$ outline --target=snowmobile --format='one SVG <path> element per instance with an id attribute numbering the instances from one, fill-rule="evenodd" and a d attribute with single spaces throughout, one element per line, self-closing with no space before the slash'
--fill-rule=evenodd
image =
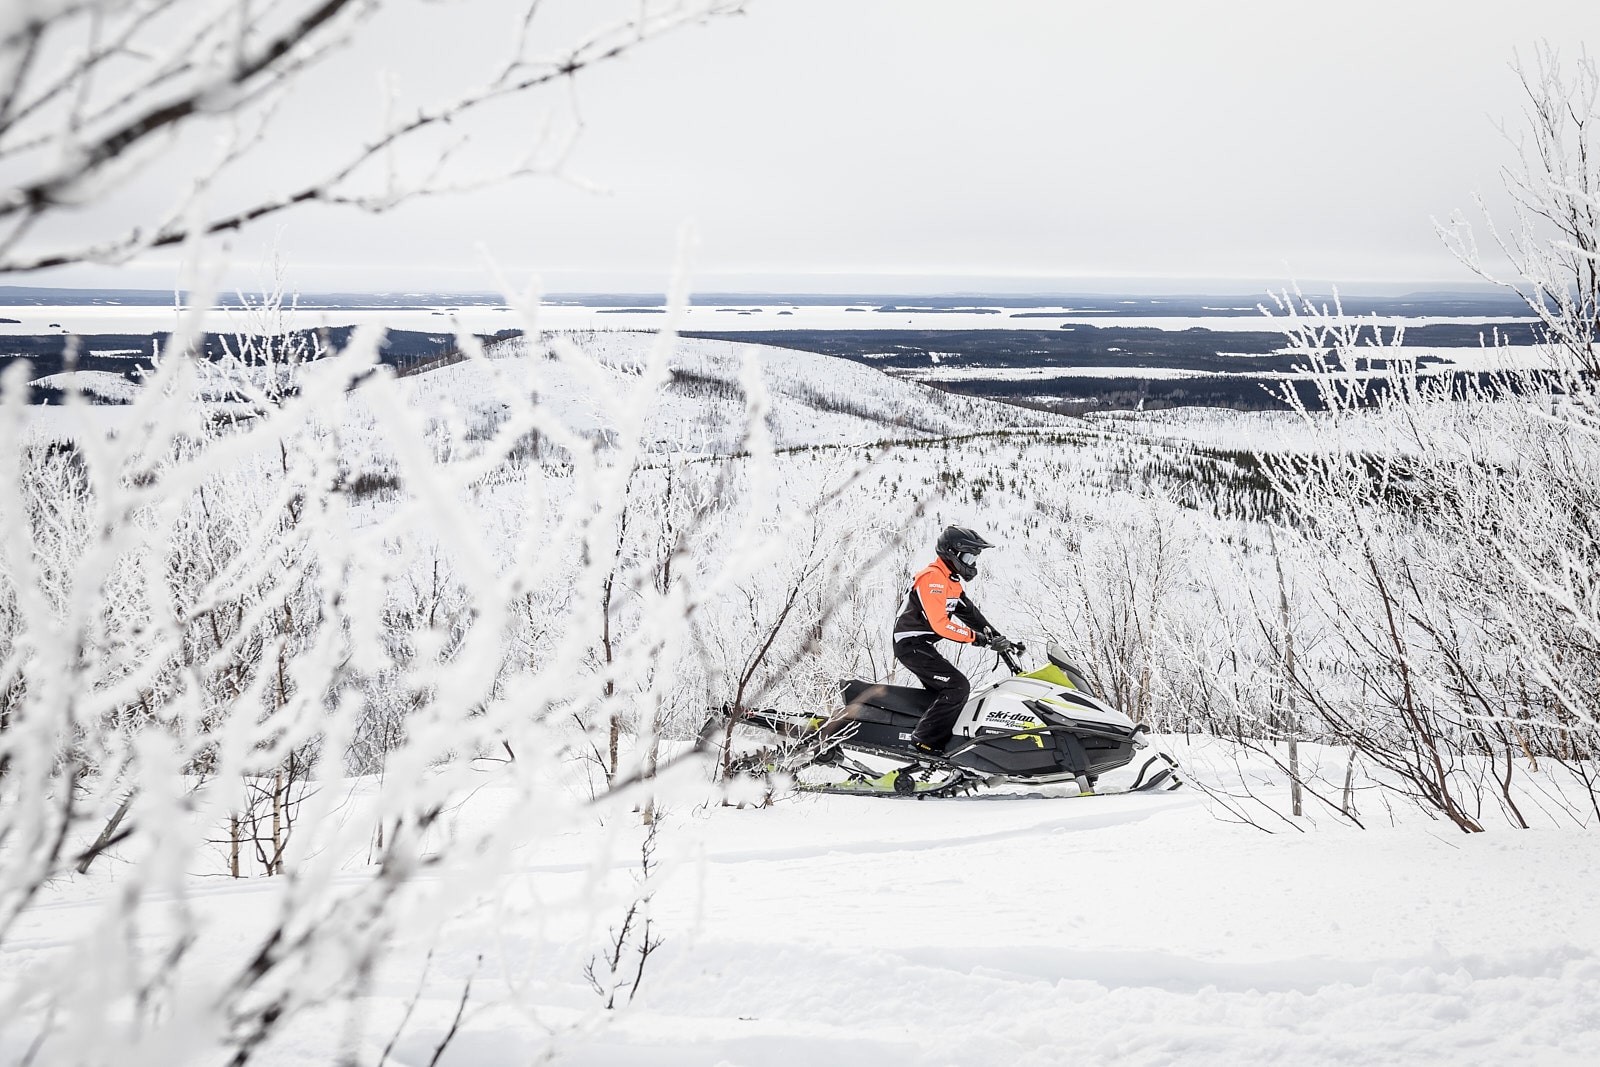
<path id="1" fill-rule="evenodd" d="M 790 772 L 802 791 L 909 796 L 949 796 L 1003 784 L 1072 784 L 1080 796 L 1107 795 L 1095 789 L 1101 775 L 1131 764 L 1149 746 L 1148 728 L 1104 703 L 1058 645 L 1050 645 L 1045 666 L 1026 672 L 1016 657 L 1026 651 L 1020 644 L 999 653 L 1011 676 L 973 691 L 943 752 L 929 755 L 913 748 L 912 731 L 935 696 L 929 690 L 849 679 L 840 682 L 842 708 L 828 718 L 783 713 L 775 709 L 722 709 L 730 726 L 750 727 L 770 743 L 733 761 L 733 769 L 756 773 Z M 1143 792 L 1175 789 L 1182 785 L 1174 759 L 1152 749 L 1130 787 L 1112 792 Z"/>

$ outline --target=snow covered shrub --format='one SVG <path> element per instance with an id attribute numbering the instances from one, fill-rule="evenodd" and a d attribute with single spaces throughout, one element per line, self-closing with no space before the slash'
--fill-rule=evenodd
<path id="1" fill-rule="evenodd" d="M 1341 666 L 1337 674 L 1318 671 L 1305 659 L 1293 673 L 1297 692 L 1322 728 L 1391 773 L 1396 787 L 1469 832 L 1483 828 L 1486 813 L 1497 810 L 1515 827 L 1531 824 L 1519 778 L 1547 768 L 1570 780 L 1535 779 L 1536 805 L 1581 820 L 1596 813 L 1593 762 L 1598 735 L 1594 683 L 1600 679 L 1591 588 L 1600 560 L 1593 522 L 1600 449 L 1594 379 L 1558 369 L 1506 373 L 1467 391 L 1400 358 L 1397 344 L 1383 347 L 1390 368 L 1370 374 L 1353 324 L 1326 310 L 1293 305 L 1295 346 L 1318 365 L 1324 413 L 1306 413 L 1300 449 L 1262 457 L 1290 513 L 1290 527 L 1313 551 L 1302 574 L 1302 596 L 1320 618 L 1321 639 Z"/>
<path id="2" fill-rule="evenodd" d="M 229 385 L 251 418 L 207 419 L 214 381 L 176 347 L 111 430 L 88 405 L 74 404 L 70 448 L 40 448 L 31 438 L 23 367 L 7 372 L 0 430 L 0 944 L 17 934 L 42 886 L 78 871 L 116 879 L 77 944 L 0 980 L 0 1040 L 39 1047 L 41 1061 L 128 1063 L 173 1047 L 243 1063 L 307 1012 L 358 1004 L 396 930 L 428 931 L 494 887 L 518 850 L 574 823 L 708 794 L 692 740 L 709 687 L 697 622 L 786 556 L 767 492 L 763 381 L 745 375 L 749 492 L 730 492 L 728 478 L 648 452 L 642 438 L 666 383 L 670 334 L 657 339 L 638 368 L 618 376 L 571 344 L 555 343 L 555 360 L 489 361 L 476 354 L 452 369 L 476 400 L 491 392 L 506 414 L 485 437 L 441 406 L 433 418 L 410 386 L 377 366 L 377 335 L 359 332 L 345 351 L 295 365 L 293 389 L 240 376 Z M 217 920 L 186 903 L 183 880 L 197 873 L 270 876 L 275 905 L 264 928 L 227 933 L 245 939 L 222 973 L 196 976 Z M 609 445 L 597 446 L 559 405 L 530 402 L 555 371 L 587 385 L 587 408 L 606 416 Z M 531 433 L 562 449 L 563 464 L 521 466 L 514 481 L 485 481 Z M 349 490 L 370 469 L 389 471 L 397 498 L 378 500 Z M 461 818 L 465 799 L 489 787 L 512 802 Z"/>
<path id="3" fill-rule="evenodd" d="M 1207 611 L 1209 592 L 1197 578 L 1208 553 L 1200 552 L 1199 539 L 1179 509 L 1164 500 L 1129 498 L 1119 500 L 1115 508 L 1073 510 L 1056 506 L 1052 521 L 1025 547 L 1025 571 L 1034 577 L 1010 591 L 1032 620 L 1033 630 L 1069 650 L 1099 694 L 1120 711 L 1160 732 L 1180 732 L 1195 725 L 1196 703 L 1173 647 L 1190 623 Z"/>
<path id="4" fill-rule="evenodd" d="M 1600 363 L 1595 349 L 1600 290 L 1600 76 L 1586 57 L 1569 79 L 1553 49 L 1541 48 L 1533 71 L 1519 69 L 1530 107 L 1517 165 L 1505 171 L 1516 227 L 1489 230 L 1518 277 L 1502 283 L 1520 295 L 1540 324 L 1537 362 L 1465 382 L 1429 373 L 1406 355 L 1401 332 L 1390 335 L 1294 294 L 1279 299 L 1290 343 L 1312 373 L 1323 412 L 1308 412 L 1290 387 L 1282 395 L 1302 416 L 1295 446 L 1261 457 L 1286 510 L 1287 528 L 1303 540 L 1300 588 L 1331 671 L 1309 658 L 1284 666 L 1314 728 L 1355 749 L 1388 774 L 1388 785 L 1469 832 L 1497 814 L 1513 826 L 1570 818 L 1587 825 L 1600 817 L 1595 764 L 1600 735 L 1600 585 L 1600 490 Z M 1458 216 L 1442 235 L 1464 263 L 1490 281 L 1494 279 L 1465 220 Z"/>

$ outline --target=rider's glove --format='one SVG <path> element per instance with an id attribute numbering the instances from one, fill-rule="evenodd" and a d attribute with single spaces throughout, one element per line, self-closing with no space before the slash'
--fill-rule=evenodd
<path id="1" fill-rule="evenodd" d="M 985 632 L 975 630 L 973 634 L 972 643 L 976 648 L 986 648 L 990 647 L 990 637 Z"/>
<path id="2" fill-rule="evenodd" d="M 998 653 L 1003 654 L 1010 651 L 1016 646 L 1005 636 L 996 634 L 988 639 L 988 647 L 992 650 Z"/>

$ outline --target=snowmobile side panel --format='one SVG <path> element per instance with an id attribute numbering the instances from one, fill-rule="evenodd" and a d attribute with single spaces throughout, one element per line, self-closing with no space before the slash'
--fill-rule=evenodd
<path id="1" fill-rule="evenodd" d="M 1053 746 L 1046 744 L 1043 735 L 1018 735 L 997 734 L 979 739 L 950 754 L 950 762 L 985 776 L 1025 777 L 1050 773 L 1058 769 L 1058 760 Z"/>

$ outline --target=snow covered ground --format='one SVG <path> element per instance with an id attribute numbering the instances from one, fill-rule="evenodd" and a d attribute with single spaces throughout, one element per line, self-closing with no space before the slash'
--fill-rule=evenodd
<path id="1" fill-rule="evenodd" d="M 439 1063 L 459 1067 L 509 1067 L 539 1060 L 592 1065 L 1021 1064 L 1590 1064 L 1600 1025 L 1600 929 L 1586 905 L 1600 872 L 1600 841 L 1593 833 L 1545 831 L 1464 835 L 1422 818 L 1361 832 L 1319 819 L 1304 832 L 1271 833 L 1219 819 L 1201 790 L 1170 793 L 1071 800 L 1025 792 L 928 801 L 786 795 L 770 808 L 682 807 L 665 816 L 660 832 L 661 874 L 649 914 L 663 945 L 650 957 L 634 1003 L 612 1013 L 601 1009 L 582 972 L 631 897 L 633 825 L 612 826 L 616 867 L 596 868 L 592 829 L 576 830 L 509 858 L 506 886 L 458 914 L 433 944 L 396 935 L 392 954 L 359 1004 L 361 1063 L 373 1063 L 392 1039 L 391 1064 L 426 1065 L 450 1028 L 468 978 L 473 981 L 460 1028 Z M 275 899 L 265 882 L 194 878 L 184 891 L 209 924 L 207 966 L 189 974 L 190 982 L 220 978 L 239 962 L 227 953 L 268 921 Z M 47 961 L 96 914 L 80 885 L 31 910 L 8 945 L 0 973 L 12 979 Z M 343 1014 L 327 1012 L 327 1025 L 296 1025 L 260 1063 L 331 1063 L 346 1034 Z M 25 1035 L 1 1030 L 0 1062 L 16 1062 Z M 1173 751 L 1203 769 L 1207 759 L 1178 738 Z M 1258 789 L 1282 789 L 1260 765 L 1252 766 Z M 472 799 L 484 811 L 503 804 L 489 789 Z M 115 886 L 117 865 L 107 866 L 100 891 Z"/>
<path id="2" fill-rule="evenodd" d="M 1302 416 L 1292 411 L 1238 411 L 1198 407 L 1184 407 L 1145 412 L 1097 412 L 1086 416 L 1090 422 L 1129 430 L 1159 438 L 1192 442 L 1210 447 L 1268 451 L 1283 449 L 1290 441 L 1303 442 Z"/>
<path id="3" fill-rule="evenodd" d="M 688 926 L 682 945 L 670 945 L 635 1014 L 570 1062 L 1044 1064 L 1073 1062 L 1159 1064 L 1591 1062 L 1600 1020 L 1600 931 L 1581 902 L 1600 871 L 1600 842 L 1585 834 L 1459 835 L 1442 828 L 1275 836 L 1213 820 L 1197 792 L 1073 801 L 983 798 L 927 803 L 803 798 L 766 812 L 717 812 L 687 830 L 705 858 L 699 877 L 684 877 L 659 900 L 660 921 Z M 515 1062 L 479 1054 L 460 1062 Z"/>

